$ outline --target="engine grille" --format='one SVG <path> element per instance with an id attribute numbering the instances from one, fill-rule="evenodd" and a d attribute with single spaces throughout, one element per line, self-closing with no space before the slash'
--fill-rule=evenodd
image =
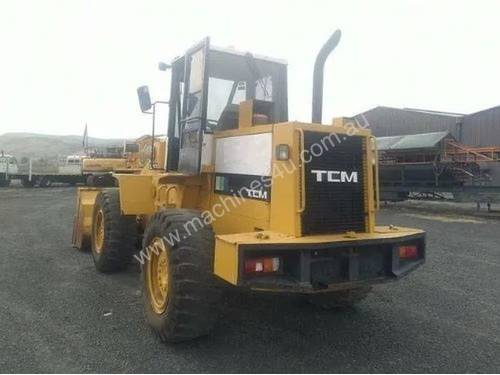
<path id="1" fill-rule="evenodd" d="M 342 233 L 348 231 L 364 232 L 366 218 L 364 184 L 365 173 L 364 162 L 364 137 L 354 136 L 330 135 L 331 142 L 325 139 L 326 133 L 304 131 L 304 149 L 310 151 L 303 164 L 305 179 L 305 209 L 302 215 L 302 231 L 303 235 L 310 234 Z M 357 183 L 352 172 L 356 172 Z"/>

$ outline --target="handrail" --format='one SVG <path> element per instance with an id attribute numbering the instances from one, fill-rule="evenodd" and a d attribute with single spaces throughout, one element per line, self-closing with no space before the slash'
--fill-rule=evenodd
<path id="1" fill-rule="evenodd" d="M 304 149 L 304 133 L 303 129 L 299 128 L 294 129 L 299 133 L 300 144 L 299 161 L 299 167 L 300 189 L 300 199 L 299 208 L 296 213 L 303 213 L 305 210 L 305 202 L 306 200 L 304 168 L 303 167 L 302 153 Z"/>
<path id="2" fill-rule="evenodd" d="M 375 209 L 380 209 L 380 198 L 379 177 L 379 167 L 378 162 L 379 164 L 378 152 L 376 140 L 376 137 L 372 136 L 370 138 L 372 142 L 372 148 L 374 157 L 373 170 L 375 181 L 374 192 L 375 190 Z"/>

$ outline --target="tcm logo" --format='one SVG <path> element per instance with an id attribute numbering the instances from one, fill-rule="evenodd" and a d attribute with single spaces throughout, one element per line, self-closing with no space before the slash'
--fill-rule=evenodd
<path id="1" fill-rule="evenodd" d="M 245 188 L 244 189 L 244 190 L 249 198 L 252 198 L 266 200 L 268 199 L 268 192 L 264 190 L 256 190 Z"/>
<path id="2" fill-rule="evenodd" d="M 343 171 L 314 170 L 310 172 L 316 176 L 316 181 L 319 182 L 345 183 L 358 183 L 358 172 L 356 171 L 351 172 Z"/>

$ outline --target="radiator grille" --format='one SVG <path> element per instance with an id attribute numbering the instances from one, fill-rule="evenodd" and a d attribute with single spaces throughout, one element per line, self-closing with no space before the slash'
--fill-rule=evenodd
<path id="1" fill-rule="evenodd" d="M 305 185 L 305 209 L 302 215 L 302 234 L 313 234 L 340 233 L 348 231 L 364 232 L 366 219 L 365 208 L 366 201 L 364 195 L 364 176 L 366 169 L 364 165 L 364 137 L 357 136 L 331 135 L 329 140 L 325 139 L 326 133 L 304 131 L 304 148 L 309 151 L 304 163 Z M 357 182 L 354 182 L 353 172 L 356 172 Z"/>

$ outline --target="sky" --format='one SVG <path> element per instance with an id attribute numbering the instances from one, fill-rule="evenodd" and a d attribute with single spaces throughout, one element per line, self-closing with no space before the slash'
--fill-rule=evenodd
<path id="1" fill-rule="evenodd" d="M 132 138 L 151 133 L 151 117 L 140 112 L 136 92 L 138 86 L 148 84 L 154 100 L 168 100 L 170 73 L 157 70 L 158 61 L 170 61 L 206 36 L 210 36 L 212 44 L 284 59 L 288 61 L 289 120 L 310 121 L 313 65 L 317 52 L 335 29 L 342 29 L 342 40 L 326 64 L 323 123 L 330 123 L 333 116 L 351 116 L 379 105 L 469 113 L 500 104 L 500 21 L 500 1 L 354 1 L 320 1 L 239 0 L 223 1 L 128 1 L 86 0 L 56 1 L 0 0 L 0 84 L 0 134 L 8 132 L 31 132 L 49 134 L 82 134 L 87 122 L 89 136 L 113 138 Z M 164 107 L 157 121 L 157 133 L 166 133 L 166 111 Z"/>

